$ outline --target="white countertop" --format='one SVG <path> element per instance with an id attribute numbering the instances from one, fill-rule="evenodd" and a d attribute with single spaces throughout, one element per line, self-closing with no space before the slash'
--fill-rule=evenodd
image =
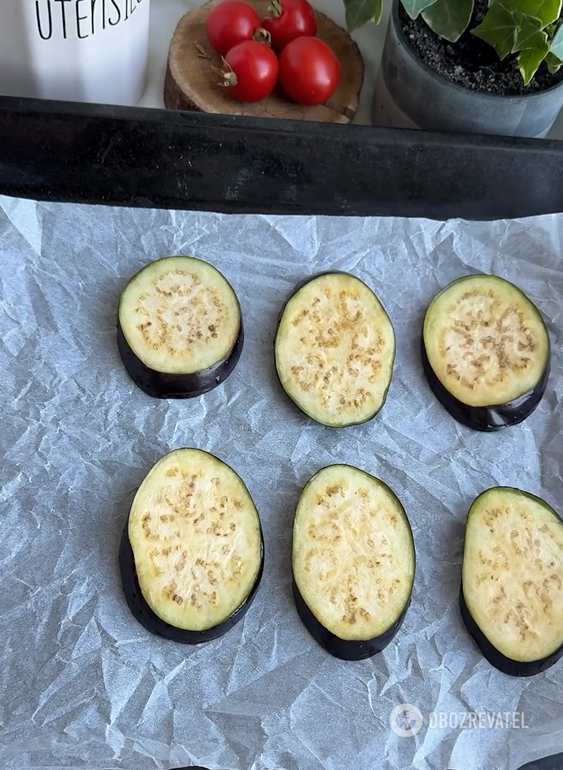
<path id="1" fill-rule="evenodd" d="M 169 43 L 177 23 L 183 14 L 200 4 L 197 0 L 152 0 L 151 21 L 150 66 L 149 83 L 146 92 L 139 106 L 156 107 L 163 107 L 162 94 Z M 352 34 L 353 39 L 357 42 L 365 62 L 365 78 L 359 108 L 355 122 L 362 124 L 370 124 L 370 103 L 385 36 L 386 19 L 378 26 L 370 24 Z M 341 26 L 345 26 L 342 0 L 314 0 L 313 4 Z M 563 111 L 549 134 L 549 138 L 563 139 Z"/>

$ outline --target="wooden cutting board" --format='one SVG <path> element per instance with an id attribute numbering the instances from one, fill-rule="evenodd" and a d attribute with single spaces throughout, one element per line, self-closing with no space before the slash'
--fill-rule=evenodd
<path id="1" fill-rule="evenodd" d="M 164 91 L 165 106 L 170 109 L 196 110 L 211 113 L 246 115 L 341 123 L 348 123 L 353 119 L 357 111 L 364 74 L 363 60 L 357 46 L 346 31 L 327 18 L 323 13 L 316 11 L 318 30 L 317 35 L 331 47 L 339 60 L 341 72 L 339 85 L 331 98 L 323 105 L 310 107 L 299 105 L 288 100 L 278 86 L 270 96 L 260 102 L 249 104 L 237 102 L 229 94 L 227 89 L 218 85 L 218 76 L 212 72 L 212 67 L 221 67 L 221 58 L 211 47 L 207 41 L 204 29 L 205 14 L 217 0 L 212 0 L 184 15 L 178 24 L 171 42 Z M 256 0 L 252 3 L 261 17 L 267 14 L 269 0 Z"/>

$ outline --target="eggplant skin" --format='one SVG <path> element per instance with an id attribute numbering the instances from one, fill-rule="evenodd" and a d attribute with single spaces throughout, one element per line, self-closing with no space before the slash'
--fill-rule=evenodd
<path id="1" fill-rule="evenodd" d="M 538 674 L 550 668 L 563 656 L 563 644 L 547 657 L 534 661 L 517 661 L 507 657 L 498 651 L 481 630 L 473 618 L 465 601 L 462 584 L 460 592 L 460 610 L 462 619 L 468 632 L 474 640 L 482 654 L 490 664 L 505 674 L 516 677 L 526 677 Z"/>
<path id="2" fill-rule="evenodd" d="M 117 334 L 117 343 L 119 352 L 126 370 L 133 382 L 149 396 L 162 399 L 180 399 L 198 397 L 212 390 L 222 383 L 234 370 L 242 353 L 244 342 L 244 333 L 242 319 L 238 336 L 233 347 L 226 357 L 207 369 L 197 372 L 186 374 L 176 374 L 159 372 L 146 366 L 135 354 L 129 345 L 118 321 Z"/>
<path id="3" fill-rule="evenodd" d="M 455 420 L 467 427 L 481 431 L 489 432 L 516 425 L 522 422 L 533 413 L 542 399 L 546 390 L 550 372 L 551 356 L 549 348 L 546 366 L 536 386 L 531 390 L 514 400 L 501 405 L 481 406 L 477 407 L 466 405 L 453 396 L 449 392 L 442 384 L 434 372 L 429 362 L 423 339 L 421 349 L 423 370 L 429 385 L 437 399 Z"/>
<path id="4" fill-rule="evenodd" d="M 128 519 L 122 535 L 119 552 L 119 563 L 123 590 L 128 607 L 135 618 L 151 633 L 162 638 L 183 644 L 194 645 L 212 641 L 222 636 L 232 629 L 245 615 L 252 604 L 257 593 L 263 572 L 264 562 L 264 546 L 262 532 L 260 532 L 261 541 L 260 568 L 254 584 L 250 592 L 243 602 L 232 614 L 219 624 L 209 629 L 202 631 L 193 631 L 177 628 L 165 622 L 156 615 L 144 598 L 141 592 L 136 573 L 134 558 L 128 535 Z"/>
<path id="5" fill-rule="evenodd" d="M 382 410 L 386 403 L 393 376 L 396 354 L 396 340 L 393 355 L 393 359 L 391 369 L 391 376 L 379 409 L 364 420 L 352 423 L 348 423 L 342 426 L 328 425 L 317 420 L 304 411 L 297 402 L 284 389 L 276 367 L 275 366 L 276 376 L 281 388 L 286 395 L 300 413 L 320 424 L 330 428 L 351 427 L 365 424 L 372 421 Z M 300 281 L 293 289 L 286 299 L 278 315 L 278 330 L 286 307 L 290 300 L 305 286 L 310 282 L 324 275 L 353 275 L 341 270 L 328 270 L 319 272 Z M 274 359 L 275 357 L 277 331 L 274 340 Z"/>
<path id="6" fill-rule="evenodd" d="M 355 641 L 341 639 L 323 626 L 311 611 L 305 602 L 294 580 L 293 581 L 293 597 L 298 614 L 306 629 L 317 642 L 330 654 L 336 658 L 347 661 L 357 661 L 369 658 L 380 652 L 392 642 L 402 625 L 411 602 L 412 590 L 408 600 L 402 612 L 394 624 L 377 637 L 364 641 Z"/>

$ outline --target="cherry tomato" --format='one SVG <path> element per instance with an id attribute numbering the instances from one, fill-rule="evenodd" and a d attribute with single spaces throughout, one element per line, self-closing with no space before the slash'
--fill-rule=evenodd
<path id="1" fill-rule="evenodd" d="M 272 48 L 279 53 L 289 43 L 296 38 L 302 36 L 315 36 L 317 31 L 317 23 L 314 9 L 307 0 L 272 0 L 270 8 L 271 15 L 262 20 L 261 27 L 270 32 Z"/>
<path id="2" fill-rule="evenodd" d="M 226 55 L 231 48 L 244 41 L 252 38 L 255 31 L 259 26 L 259 16 L 253 7 L 243 0 L 223 0 L 211 8 L 205 18 L 204 24 L 206 35 L 211 46 L 222 56 Z"/>
<path id="3" fill-rule="evenodd" d="M 280 84 L 289 98 L 300 104 L 307 105 L 317 105 L 325 102 L 334 92 L 339 82 L 340 70 L 337 57 L 326 43 L 315 37 L 297 37 L 282 50 L 279 60 L 279 72 Z"/>
<path id="4" fill-rule="evenodd" d="M 234 98 L 242 102 L 256 102 L 269 95 L 275 86 L 277 81 L 279 70 L 278 60 L 275 54 L 267 44 L 252 40 L 247 40 L 237 45 L 229 51 L 224 58 L 223 84 Z"/>

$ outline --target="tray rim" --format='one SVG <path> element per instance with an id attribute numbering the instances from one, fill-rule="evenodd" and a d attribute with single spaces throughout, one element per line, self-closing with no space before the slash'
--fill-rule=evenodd
<path id="1" fill-rule="evenodd" d="M 444 133 L 241 116 L 217 115 L 184 111 L 65 102 L 0 96 L 0 194 L 38 200 L 123 206 L 215 211 L 225 213 L 252 213 L 357 216 L 414 216 L 441 220 L 456 218 L 487 221 L 563 212 L 563 141 Z"/>

